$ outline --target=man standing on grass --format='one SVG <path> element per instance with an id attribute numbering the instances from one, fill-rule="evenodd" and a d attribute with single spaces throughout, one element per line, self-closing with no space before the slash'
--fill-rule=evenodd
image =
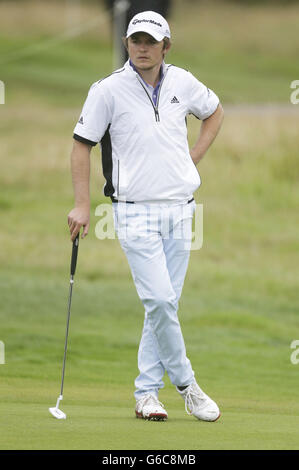
<path id="1" fill-rule="evenodd" d="M 208 149 L 219 131 L 223 118 L 223 110 L 217 96 L 190 73 L 173 65 L 165 64 L 164 57 L 171 47 L 169 25 L 162 16 L 152 11 L 145 11 L 134 16 L 128 26 L 125 42 L 130 57 L 122 68 L 92 85 L 74 132 L 74 144 L 71 157 L 75 206 L 67 217 L 72 241 L 83 226 L 82 239 L 88 234 L 90 219 L 89 183 L 91 147 L 101 142 L 103 173 L 106 179 L 104 194 L 112 199 L 115 227 L 119 240 L 128 260 L 137 291 L 145 310 L 145 318 L 138 354 L 139 374 L 135 381 L 136 416 L 144 419 L 165 420 L 168 416 L 163 404 L 158 400 L 159 390 L 164 386 L 163 377 L 166 371 L 172 383 L 184 400 L 187 413 L 205 421 L 216 421 L 221 414 L 215 402 L 205 394 L 197 384 L 191 364 L 188 359 L 177 313 L 179 301 L 189 260 L 192 229 L 192 220 L 195 207 L 193 193 L 200 185 L 200 178 L 196 166 Z M 185 117 L 191 113 L 202 121 L 198 139 L 193 148 L 189 150 Z"/>

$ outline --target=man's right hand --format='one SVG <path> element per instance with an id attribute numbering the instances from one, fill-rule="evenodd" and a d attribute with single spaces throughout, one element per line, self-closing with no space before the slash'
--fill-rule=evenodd
<path id="1" fill-rule="evenodd" d="M 72 209 L 68 215 L 68 224 L 70 231 L 71 237 L 71 241 L 74 241 L 82 226 L 83 226 L 83 231 L 81 236 L 82 240 L 88 233 L 90 222 L 90 210 L 89 206 L 76 207 Z"/>

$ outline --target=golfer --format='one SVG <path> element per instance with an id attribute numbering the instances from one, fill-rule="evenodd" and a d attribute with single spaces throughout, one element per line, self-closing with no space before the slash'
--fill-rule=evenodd
<path id="1" fill-rule="evenodd" d="M 186 354 L 185 344 L 177 314 L 179 301 L 189 260 L 192 232 L 192 220 L 195 208 L 193 193 L 199 188 L 201 181 L 196 166 L 208 149 L 219 131 L 223 118 L 223 109 L 216 95 L 186 70 L 163 62 L 171 46 L 169 25 L 161 15 L 151 10 L 136 14 L 130 21 L 124 41 L 128 51 L 129 59 L 122 68 L 92 85 L 75 129 L 71 163 L 75 205 L 67 217 L 72 241 L 83 226 L 82 239 L 88 234 L 90 219 L 89 181 L 91 147 L 101 143 L 103 172 L 106 181 L 103 193 L 112 200 L 115 229 L 129 264 L 138 295 L 144 307 L 145 317 L 138 353 L 139 374 L 135 381 L 136 416 L 145 419 L 166 420 L 168 415 L 164 406 L 159 400 L 159 390 L 164 386 L 163 377 L 166 372 L 178 392 L 184 400 L 186 412 L 199 420 L 216 421 L 220 415 L 219 407 L 197 384 L 192 366 Z M 187 137 L 186 118 L 191 113 L 202 121 L 198 138 L 193 148 L 189 149 Z"/>

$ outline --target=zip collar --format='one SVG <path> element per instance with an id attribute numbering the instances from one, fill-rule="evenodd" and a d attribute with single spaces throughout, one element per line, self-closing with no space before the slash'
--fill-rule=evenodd
<path id="1" fill-rule="evenodd" d="M 157 85 L 158 86 L 160 85 L 161 81 L 162 81 L 165 74 L 165 71 L 166 67 L 164 61 L 163 61 L 160 68 L 159 73 L 159 81 Z M 129 64 L 132 69 L 138 74 L 144 83 L 148 86 L 153 86 L 151 85 L 150 85 L 146 82 L 145 81 L 132 62 L 130 58 L 129 60 Z M 157 87 L 152 87 L 155 88 Z"/>
<path id="2" fill-rule="evenodd" d="M 142 78 L 140 74 L 137 71 L 134 65 L 129 58 L 128 61 L 124 63 L 124 68 L 131 73 L 138 76 Z M 164 60 L 161 65 L 160 74 L 160 80 L 164 80 L 163 79 L 170 65 L 169 64 L 165 64 Z"/>
<path id="3" fill-rule="evenodd" d="M 137 71 L 130 59 L 125 63 L 125 68 L 127 69 L 134 74 L 139 82 L 151 103 L 152 106 L 155 114 L 155 118 L 156 122 L 160 122 L 160 117 L 158 108 L 159 104 L 159 100 L 161 91 L 161 88 L 166 76 L 169 66 L 165 65 L 164 61 L 162 62 L 160 71 L 162 72 L 159 84 L 158 94 L 157 97 L 156 102 L 155 104 L 148 90 L 149 86 L 143 79 L 139 73 Z"/>

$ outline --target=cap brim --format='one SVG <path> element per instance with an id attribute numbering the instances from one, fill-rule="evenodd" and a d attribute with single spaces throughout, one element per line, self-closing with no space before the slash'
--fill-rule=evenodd
<path id="1" fill-rule="evenodd" d="M 126 37 L 128 38 L 129 37 L 135 33 L 140 32 L 144 32 L 148 34 L 153 37 L 154 37 L 154 39 L 158 41 L 162 41 L 163 40 L 165 36 L 159 33 L 152 30 L 153 29 L 148 28 L 145 26 L 137 26 L 137 27 L 132 29 L 129 31 L 128 32 Z"/>

